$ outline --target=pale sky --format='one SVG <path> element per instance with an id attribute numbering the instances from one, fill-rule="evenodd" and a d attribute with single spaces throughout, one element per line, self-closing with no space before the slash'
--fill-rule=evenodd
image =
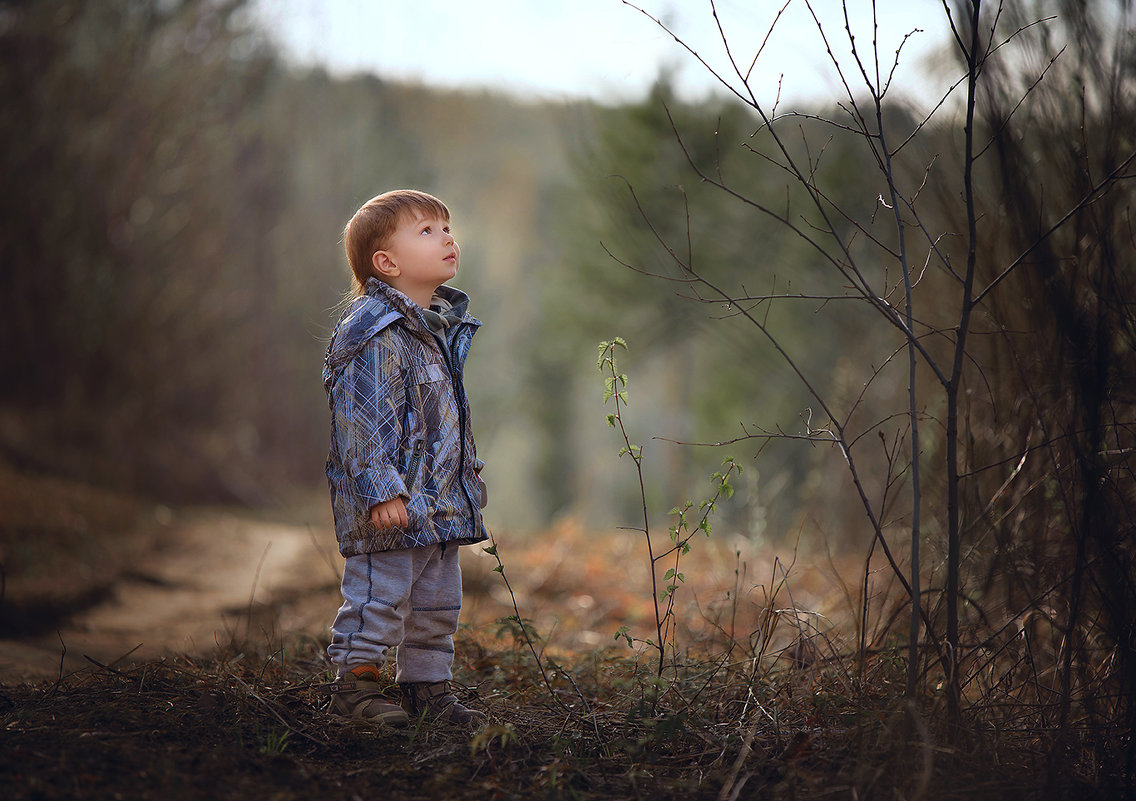
<path id="1" fill-rule="evenodd" d="M 365 71 L 390 79 L 407 79 L 445 87 L 491 88 L 533 98 L 623 100 L 639 97 L 663 68 L 672 70 L 680 94 L 697 99 L 721 84 L 668 34 L 638 10 L 617 0 L 309 0 L 257 0 L 257 14 L 289 58 L 302 65 L 321 64 L 337 75 Z M 761 102 L 771 103 L 783 74 L 783 100 L 838 96 L 844 93 L 804 0 L 791 0 L 755 67 L 751 84 Z M 893 87 L 906 93 L 929 94 L 928 62 L 940 53 L 947 34 L 941 0 L 877 0 L 881 59 L 889 70 L 895 51 L 906 34 L 923 27 L 907 42 Z M 644 0 L 636 5 L 661 20 L 737 87 L 740 83 L 729 64 L 708 0 Z M 731 48 L 744 72 L 785 0 L 717 0 L 716 7 Z M 864 85 L 852 60 L 840 0 L 811 0 L 855 91 Z M 872 40 L 872 0 L 848 0 L 850 19 L 859 46 L 870 49 Z"/>

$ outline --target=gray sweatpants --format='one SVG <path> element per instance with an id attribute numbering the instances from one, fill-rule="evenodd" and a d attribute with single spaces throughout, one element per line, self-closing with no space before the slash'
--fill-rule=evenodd
<path id="1" fill-rule="evenodd" d="M 461 604 L 461 580 L 458 545 L 433 545 L 347 557 L 341 587 L 344 599 L 332 626 L 332 640 L 327 652 L 341 676 L 355 666 L 368 664 L 384 665 L 389 648 L 396 647 L 396 681 L 401 682 L 436 682 L 451 679 L 454 654 L 452 636 L 456 632 Z"/>

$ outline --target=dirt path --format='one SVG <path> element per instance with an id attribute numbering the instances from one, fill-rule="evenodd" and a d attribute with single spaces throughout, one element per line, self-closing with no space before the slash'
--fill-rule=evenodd
<path id="1" fill-rule="evenodd" d="M 92 667 L 85 655 L 109 665 L 134 649 L 131 658 L 205 652 L 236 637 L 268 636 L 273 630 L 306 631 L 319 636 L 336 607 L 338 587 L 338 555 L 324 542 L 329 536 L 321 520 L 316 528 L 270 521 L 221 511 L 190 513 L 171 523 L 159 549 L 141 556 L 114 585 L 105 601 L 71 616 L 60 629 L 17 640 L 0 640 L 0 681 L 10 683 L 58 676 L 64 644 L 63 671 Z"/>

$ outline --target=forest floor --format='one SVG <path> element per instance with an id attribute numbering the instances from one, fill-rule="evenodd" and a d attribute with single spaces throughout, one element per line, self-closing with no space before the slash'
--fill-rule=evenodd
<path id="1" fill-rule="evenodd" d="M 804 641 L 785 623 L 780 644 L 756 642 L 754 631 L 776 629 L 785 605 L 831 621 L 848 601 L 835 565 L 793 567 L 738 542 L 700 542 L 683 569 L 699 581 L 676 609 L 686 654 L 659 677 L 651 646 L 613 639 L 620 626 L 647 640 L 655 633 L 649 573 L 634 532 L 588 533 L 568 522 L 538 536 L 498 537 L 505 581 L 492 554 L 479 547 L 462 548 L 465 595 L 455 674 L 464 701 L 489 713 L 487 726 L 474 733 L 420 723 L 399 731 L 352 725 L 326 715 L 320 685 L 330 679 L 324 648 L 328 621 L 338 605 L 338 560 L 322 495 L 270 513 L 220 509 L 172 509 L 54 479 L 27 476 L 0 464 L 0 799 L 416 799 L 451 798 L 932 799 L 1039 798 L 1058 785 L 1079 798 L 1108 798 L 1115 785 L 1107 768 L 1073 754 L 1070 771 L 1055 786 L 1043 733 L 975 727 L 948 738 L 937 698 L 909 707 L 902 698 L 904 664 L 893 653 L 877 649 L 865 665 L 853 665 L 833 626 L 815 627 Z M 513 618 L 517 610 L 531 628 L 532 648 Z"/>

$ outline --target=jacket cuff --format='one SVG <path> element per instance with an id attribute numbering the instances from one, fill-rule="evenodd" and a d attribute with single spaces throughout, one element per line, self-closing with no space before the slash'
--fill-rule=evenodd
<path id="1" fill-rule="evenodd" d="M 392 466 L 376 469 L 368 469 L 361 472 L 353 478 L 355 492 L 360 508 L 361 514 L 365 516 L 373 506 L 400 496 L 409 502 L 410 497 L 402 478 Z"/>

